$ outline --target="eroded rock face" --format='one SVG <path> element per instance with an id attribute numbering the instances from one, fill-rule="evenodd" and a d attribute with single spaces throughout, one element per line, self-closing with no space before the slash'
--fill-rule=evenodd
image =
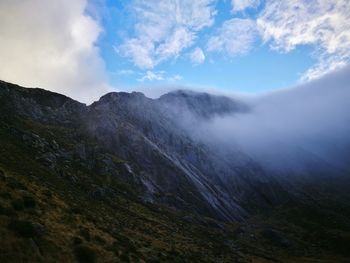
<path id="1" fill-rule="evenodd" d="M 127 160 L 132 160 L 133 164 L 142 169 L 142 182 L 147 190 L 152 193 L 152 201 L 167 203 L 177 207 L 197 210 L 225 220 L 241 220 L 249 213 L 247 203 L 254 203 L 258 206 L 266 207 L 284 201 L 287 194 L 274 178 L 267 175 L 258 165 L 243 153 L 235 149 L 228 154 L 227 151 L 220 151 L 213 145 L 208 144 L 193 136 L 185 126 L 187 121 L 183 115 L 193 115 L 201 119 L 207 119 L 217 115 L 230 114 L 249 109 L 242 103 L 236 102 L 226 97 L 214 96 L 204 93 L 191 93 L 179 91 L 165 95 L 156 100 L 152 100 L 139 93 L 112 93 L 108 94 L 90 106 L 94 113 L 89 120 L 88 128 L 105 147 Z"/>
<path id="2" fill-rule="evenodd" d="M 45 137 L 18 128 L 12 131 L 29 147 L 35 149 L 34 156 L 37 160 L 44 163 L 58 175 L 68 179 L 75 184 L 79 184 L 79 174 L 85 169 L 95 172 L 106 181 L 106 188 L 89 190 L 96 199 L 103 199 L 105 195 L 112 194 L 108 190 L 108 176 L 118 176 L 125 182 L 137 188 L 145 201 L 163 203 L 176 208 L 211 216 L 225 221 L 242 220 L 256 208 L 263 209 L 282 203 L 288 199 L 289 194 L 277 179 L 265 172 L 259 165 L 237 149 L 221 150 L 214 144 L 206 143 L 193 136 L 186 126 L 187 121 L 186 116 L 194 116 L 201 119 L 209 119 L 217 115 L 222 115 L 249 110 L 248 106 L 226 97 L 181 91 L 168 94 L 154 100 L 146 97 L 141 93 L 109 93 L 88 107 L 62 95 L 38 89 L 26 89 L 0 81 L 0 108 L 2 112 L 11 112 L 0 117 L 4 126 L 18 117 L 34 123 L 56 128 L 65 127 L 69 132 L 60 134 L 59 138 L 49 134 Z"/>

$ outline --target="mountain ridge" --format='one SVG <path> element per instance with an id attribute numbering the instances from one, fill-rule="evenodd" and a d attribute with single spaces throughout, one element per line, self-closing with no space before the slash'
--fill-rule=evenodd
<path id="1" fill-rule="evenodd" d="M 296 225 L 289 229 L 302 229 L 291 233 L 284 229 L 284 215 L 292 219 L 295 211 L 307 215 L 307 209 L 314 209 L 315 214 L 325 214 L 326 230 L 340 227 L 346 237 L 348 231 L 347 217 L 332 211 L 332 204 L 347 212 L 347 179 L 338 175 L 332 177 L 325 174 L 320 182 L 314 180 L 315 176 L 300 176 L 301 180 L 293 180 L 293 176 L 283 178 L 266 170 L 257 162 L 239 149 L 218 148 L 215 140 L 210 143 L 193 136 L 187 126 L 188 122 L 176 117 L 177 112 L 165 103 L 172 103 L 173 99 L 150 99 L 139 93 L 110 93 L 88 106 L 61 95 L 38 89 L 27 89 L 0 81 L 0 126 L 2 151 L 0 157 L 0 166 L 5 174 L 6 180 L 20 180 L 32 187 L 40 188 L 41 181 L 37 178 L 39 174 L 47 187 L 64 202 L 73 202 L 59 192 L 66 192 L 65 188 L 55 189 L 62 183 L 77 200 L 84 199 L 85 204 L 91 205 L 96 201 L 109 212 L 102 212 L 109 224 L 113 226 L 113 212 L 121 213 L 123 218 L 134 221 L 130 216 L 149 218 L 147 210 L 153 209 L 152 220 L 164 222 L 174 219 L 176 227 L 187 226 L 196 239 L 191 244 L 204 241 L 223 247 L 222 256 L 226 258 L 226 262 L 234 262 L 234 258 L 248 261 L 257 250 L 262 249 L 258 257 L 270 259 L 286 257 L 283 250 L 278 250 L 279 255 L 269 254 L 270 246 L 292 246 L 285 239 L 294 240 L 296 254 L 304 242 L 299 236 L 299 231 L 308 236 L 304 223 L 294 219 Z M 183 113 L 198 116 L 206 122 L 218 115 L 241 112 L 241 107 L 235 107 L 232 99 L 233 107 L 223 107 L 224 111 L 214 105 L 212 114 L 202 110 L 188 113 L 186 107 Z M 143 227 L 140 233 L 132 232 L 140 252 L 126 251 L 130 261 L 132 255 L 149 259 L 157 256 L 141 249 L 146 231 Z M 180 262 L 195 262 L 180 240 L 176 239 L 183 255 L 178 255 Z M 224 243 L 239 242 L 239 247 L 247 250 L 246 255 L 240 257 L 235 247 Z M 260 235 L 260 231 L 266 234 L 261 240 L 270 240 L 266 247 L 250 236 Z M 203 262 L 216 262 L 214 253 L 205 260 L 199 251 L 196 255 Z M 218 234 L 218 239 L 202 237 L 201 230 Z M 96 246 L 99 255 L 107 256 L 96 243 L 86 240 L 88 244 Z M 97 214 L 83 211 L 99 223 L 87 223 L 98 225 L 104 224 L 96 219 Z M 118 256 L 126 252 L 124 248 L 128 243 L 123 241 Z M 190 101 L 196 101 L 195 108 L 202 99 L 202 94 Z M 48 200 L 38 199 L 39 204 L 47 207 Z M 266 230 L 266 225 L 271 225 L 280 230 Z M 44 246 L 40 238 L 35 237 L 38 246 Z M 21 197 L 20 189 L 14 188 L 14 194 Z M 161 242 L 172 242 L 161 234 Z M 204 95 L 203 109 L 208 101 L 208 95 Z M 333 194 L 333 187 L 339 190 L 339 197 Z M 162 212 L 170 214 L 168 219 L 161 217 Z M 135 224 L 126 228 L 130 231 L 135 231 Z M 168 256 L 169 251 L 155 246 Z M 22 218 L 22 212 L 16 210 L 15 214 Z M 109 236 L 109 230 L 104 230 L 102 235 Z M 330 213 L 337 223 L 331 223 Z M 17 167 L 20 162 L 27 164 L 23 167 Z M 154 238 L 158 235 L 154 233 L 147 238 Z M 311 232 L 310 239 L 317 243 Z M 4 207 L 8 202 L 0 200 Z M 203 226 L 199 232 L 194 228 Z M 236 230 L 236 223 L 242 228 Z M 137 224 L 145 224 L 141 219 Z M 253 249 L 248 246 L 253 241 Z M 41 224 L 51 225 L 40 220 Z M 188 235 L 180 230 L 182 236 Z M 323 248 L 322 243 L 315 246 Z"/>

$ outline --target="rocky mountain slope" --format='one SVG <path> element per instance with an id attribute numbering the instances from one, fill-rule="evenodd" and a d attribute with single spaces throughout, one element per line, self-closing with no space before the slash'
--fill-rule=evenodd
<path id="1" fill-rule="evenodd" d="M 269 171 L 239 148 L 222 148 L 209 139 L 203 140 L 206 131 L 200 129 L 192 130 L 192 126 L 216 117 L 251 111 L 249 105 L 226 97 L 185 91 L 172 92 L 157 99 L 149 99 L 141 93 L 109 93 L 91 105 L 87 106 L 62 95 L 39 89 L 28 89 L 0 81 L 1 204 L 0 209 L 2 239 L 1 262 L 46 262 L 50 261 L 111 262 L 206 262 L 262 262 L 284 260 L 319 258 L 343 260 L 348 247 L 335 245 L 349 239 L 348 174 L 318 160 L 314 166 L 330 169 L 335 174 L 323 173 L 319 183 L 312 180 L 319 169 L 311 169 L 309 178 L 301 180 L 298 176 L 283 178 Z M 332 236 L 330 240 L 318 243 L 319 237 Z M 317 255 L 322 249 L 327 253 Z M 312 246 L 303 250 L 304 245 Z"/>

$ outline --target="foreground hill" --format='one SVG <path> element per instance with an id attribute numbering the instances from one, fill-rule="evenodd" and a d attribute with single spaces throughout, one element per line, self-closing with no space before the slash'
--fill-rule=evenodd
<path id="1" fill-rule="evenodd" d="M 343 262 L 349 255 L 350 228 L 349 183 L 346 172 L 313 157 L 308 159 L 316 163 L 308 179 L 298 177 L 280 178 L 240 149 L 222 149 L 194 134 L 199 132 L 187 128 L 199 120 L 209 121 L 215 117 L 251 111 L 249 105 L 226 97 L 182 91 L 167 94 L 156 100 L 149 99 L 140 93 L 109 93 L 89 107 L 62 95 L 39 89 L 27 89 L 0 81 L 0 228 L 1 234 L 0 262 L 194 262 L 300 262 L 318 259 L 328 262 Z M 316 182 L 313 178 L 321 166 L 323 171 Z"/>

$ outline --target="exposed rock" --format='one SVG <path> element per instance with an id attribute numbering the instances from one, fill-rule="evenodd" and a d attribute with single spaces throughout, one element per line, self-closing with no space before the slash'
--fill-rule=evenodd
<path id="1" fill-rule="evenodd" d="M 290 187 L 293 183 L 264 170 L 262 166 L 238 148 L 223 149 L 210 140 L 204 141 L 196 134 L 192 134 L 189 128 L 197 124 L 197 119 L 208 121 L 216 116 L 246 112 L 252 110 L 245 103 L 223 96 L 216 96 L 204 93 L 182 91 L 172 92 L 157 99 L 150 99 L 139 93 L 114 92 L 107 94 L 89 106 L 85 105 L 61 95 L 38 89 L 26 89 L 0 82 L 0 109 L 4 112 L 11 112 L 11 116 L 29 120 L 37 129 L 24 131 L 7 125 L 14 137 L 23 141 L 25 145 L 33 151 L 34 158 L 59 176 L 68 180 L 74 184 L 88 180 L 81 180 L 86 170 L 90 175 L 96 173 L 108 182 L 108 178 L 116 177 L 135 190 L 143 200 L 167 205 L 177 209 L 191 212 L 225 221 L 242 221 L 257 210 L 266 210 L 285 203 L 293 196 L 298 197 L 297 187 Z M 95 199 L 104 199 L 109 192 L 104 188 L 93 189 L 84 187 Z M 65 132 L 54 137 L 52 127 L 61 127 Z M 130 192 L 123 186 L 116 190 L 126 195 Z M 0 115 L 4 123 L 9 123 L 6 115 Z M 319 163 L 315 163 L 313 167 L 324 167 Z M 49 133 L 39 132 L 46 127 Z"/>

